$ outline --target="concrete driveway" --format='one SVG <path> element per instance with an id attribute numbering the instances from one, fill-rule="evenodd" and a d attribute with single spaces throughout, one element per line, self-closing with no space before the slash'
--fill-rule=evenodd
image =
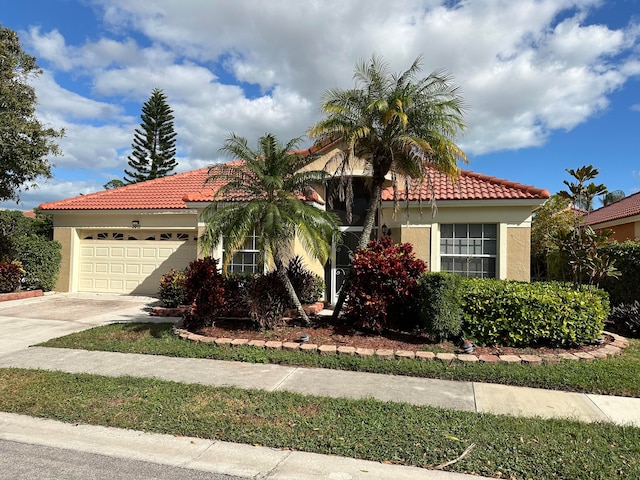
<path id="1" fill-rule="evenodd" d="M 170 319 L 149 316 L 150 307 L 159 304 L 159 300 L 153 297 L 100 294 L 79 294 L 54 293 L 39 297 L 27 299 L 0 302 L 0 354 L 20 350 L 32 345 L 56 337 L 115 322 L 131 322 L 170 321 Z"/>

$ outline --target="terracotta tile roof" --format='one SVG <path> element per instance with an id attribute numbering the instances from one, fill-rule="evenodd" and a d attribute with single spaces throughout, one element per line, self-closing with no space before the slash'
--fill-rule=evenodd
<path id="1" fill-rule="evenodd" d="M 208 176 L 208 167 L 196 170 L 98 192 L 40 205 L 41 210 L 133 210 L 156 209 L 187 209 L 187 202 L 211 202 L 220 184 L 204 184 Z M 458 180 L 454 185 L 444 174 L 432 170 L 431 181 L 434 187 L 436 200 L 505 199 L 544 199 L 549 197 L 549 193 L 545 190 L 468 171 L 462 170 Z M 303 194 L 305 199 L 323 203 L 317 193 L 311 189 Z M 393 200 L 393 193 L 391 187 L 383 191 L 383 200 Z M 232 195 L 228 201 L 245 201 L 249 199 L 238 195 Z M 409 193 L 409 200 L 418 200 L 418 188 Z M 423 200 L 431 197 L 427 186 L 422 187 Z"/>
<path id="2" fill-rule="evenodd" d="M 96 210 L 161 209 L 186 209 L 186 205 L 183 199 L 185 192 L 201 192 L 204 188 L 204 182 L 208 175 L 208 167 L 200 169 L 116 188 L 79 196 L 55 202 L 44 203 L 39 207 L 43 210 Z"/>
<path id="3" fill-rule="evenodd" d="M 482 200 L 505 199 L 548 199 L 550 195 L 547 190 L 536 188 L 531 186 L 465 170 L 461 170 L 457 182 L 453 182 L 444 174 L 432 168 L 429 173 L 430 184 L 426 183 L 420 188 L 412 188 L 409 193 L 409 200 L 427 199 L 431 198 L 431 185 L 433 189 L 436 201 L 451 200 Z M 389 187 L 383 191 L 382 199 L 388 201 L 393 200 L 393 189 Z M 405 200 L 404 191 L 400 191 L 400 199 Z"/>
<path id="4" fill-rule="evenodd" d="M 622 219 L 633 216 L 640 215 L 640 192 L 638 192 L 606 206 L 600 208 L 589 213 L 585 218 L 585 223 L 589 225 L 593 225 Z"/>
<path id="5" fill-rule="evenodd" d="M 204 184 L 209 175 L 209 167 L 187 172 L 107 190 L 53 202 L 40 204 L 41 210 L 130 210 L 161 209 L 187 209 L 186 202 L 212 202 L 215 192 L 221 187 L 221 182 Z M 316 192 L 311 189 L 300 198 L 324 204 Z M 248 197 L 237 194 L 228 198 L 229 201 L 249 201 Z"/>

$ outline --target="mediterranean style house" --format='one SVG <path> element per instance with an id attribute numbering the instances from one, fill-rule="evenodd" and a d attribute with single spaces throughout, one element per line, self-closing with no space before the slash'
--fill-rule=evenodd
<path id="1" fill-rule="evenodd" d="M 194 259 L 210 254 L 218 259 L 223 255 L 223 242 L 212 252 L 202 252 L 197 242 L 204 229 L 200 214 L 211 201 L 220 184 L 205 184 L 209 169 L 203 168 L 162 178 L 40 205 L 43 212 L 53 216 L 54 238 L 62 244 L 63 259 L 56 290 L 64 292 L 103 292 L 127 294 L 157 294 L 161 276 L 171 269 L 183 269 Z M 448 271 L 465 275 L 529 281 L 530 267 L 530 232 L 532 212 L 550 196 L 546 190 L 463 170 L 455 183 L 439 172 L 430 169 L 426 185 L 408 190 L 408 200 L 401 191 L 402 205 L 395 215 L 391 182 L 383 194 L 377 224 L 377 236 L 390 235 L 395 242 L 412 243 L 416 256 L 426 261 L 432 271 Z M 353 177 L 354 193 L 353 219 L 346 224 L 345 205 L 333 201 L 331 209 L 342 218 L 343 242 L 332 246 L 332 256 L 325 266 L 309 260 L 307 266 L 326 280 L 326 300 L 333 303 L 348 268 L 359 234 L 368 199 L 363 170 L 354 169 L 348 173 Z M 266 267 L 256 264 L 255 239 L 251 239 L 234 257 L 229 269 L 234 272 L 260 272 Z M 336 145 L 329 145 L 315 152 L 319 156 L 309 168 L 325 169 L 341 151 Z M 322 187 L 304 197 L 319 208 L 329 208 L 326 189 Z M 304 258 L 304 252 L 297 246 L 297 253 Z"/>
<path id="2" fill-rule="evenodd" d="M 608 205 L 588 213 L 583 217 L 586 224 L 591 226 L 596 230 L 611 229 L 613 232 L 611 239 L 619 242 L 640 240 L 640 192 L 638 192 Z"/>

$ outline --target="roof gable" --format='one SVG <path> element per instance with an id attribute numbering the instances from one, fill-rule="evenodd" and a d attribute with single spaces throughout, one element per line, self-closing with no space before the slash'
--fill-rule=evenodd
<path id="1" fill-rule="evenodd" d="M 640 192 L 638 192 L 608 205 L 600 208 L 589 213 L 585 218 L 585 223 L 589 225 L 594 225 L 619 220 L 633 216 L 640 215 Z"/>

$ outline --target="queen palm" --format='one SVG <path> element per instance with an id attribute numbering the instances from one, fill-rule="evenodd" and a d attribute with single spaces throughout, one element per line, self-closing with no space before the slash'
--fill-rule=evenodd
<path id="1" fill-rule="evenodd" d="M 308 254 L 324 263 L 328 257 L 332 240 L 338 235 L 338 220 L 336 216 L 305 201 L 305 194 L 312 185 L 325 183 L 327 175 L 324 171 L 304 170 L 313 161 L 312 157 L 299 154 L 294 151 L 302 139 L 296 137 L 284 145 L 271 134 L 260 137 L 256 150 L 249 147 L 245 138 L 231 134 L 226 140 L 221 151 L 241 160 L 211 167 L 207 182 L 221 185 L 215 194 L 214 201 L 202 212 L 206 227 L 202 237 L 203 246 L 211 250 L 224 236 L 225 242 L 223 265 L 225 270 L 235 252 L 242 247 L 255 231 L 260 264 L 272 264 L 281 278 L 293 304 L 307 326 L 309 320 L 286 273 L 283 260 L 292 254 L 294 241 L 296 237 Z"/>
<path id="2" fill-rule="evenodd" d="M 417 58 L 408 70 L 399 74 L 390 73 L 388 64 L 374 55 L 369 62 L 357 63 L 354 75 L 356 87 L 348 90 L 330 89 L 324 93 L 321 106 L 324 118 L 309 129 L 309 136 L 319 141 L 340 139 L 346 143 L 346 153 L 338 159 L 337 175 L 341 175 L 339 190 L 350 192 L 349 177 L 344 176 L 357 159 L 364 161 L 368 168 L 371 197 L 358 247 L 366 246 L 373 230 L 385 180 L 390 174 L 396 206 L 398 199 L 398 188 L 425 181 L 429 167 L 434 167 L 456 179 L 458 172 L 458 160 L 468 161 L 465 154 L 453 141 L 465 127 L 463 120 L 464 103 L 459 93 L 459 87 L 452 85 L 450 76 L 443 72 L 435 72 L 421 79 L 421 57 Z M 339 298 L 335 313 L 337 315 L 344 300 L 343 290 Z"/>

